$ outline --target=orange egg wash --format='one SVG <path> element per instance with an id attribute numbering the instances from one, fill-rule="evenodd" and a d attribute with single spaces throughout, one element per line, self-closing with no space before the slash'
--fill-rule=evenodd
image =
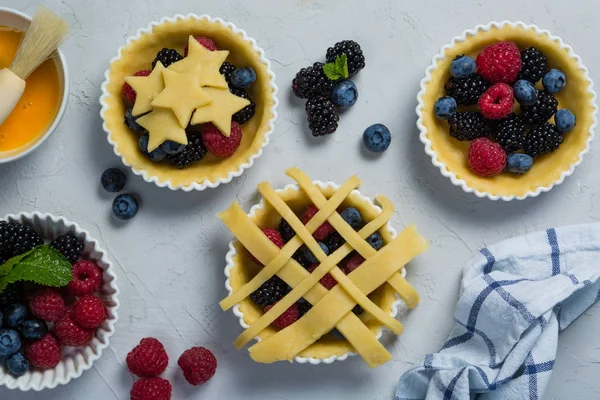
<path id="1" fill-rule="evenodd" d="M 53 60 L 47 60 L 26 79 L 26 89 L 17 106 L 10 115 L 0 127 L 0 153 L 17 150 L 26 147 L 44 133 L 54 120 L 58 112 L 61 91 L 59 74 Z M 22 32 L 12 28 L 0 27 L 0 69 L 9 67 L 16 54 L 22 36 Z"/>

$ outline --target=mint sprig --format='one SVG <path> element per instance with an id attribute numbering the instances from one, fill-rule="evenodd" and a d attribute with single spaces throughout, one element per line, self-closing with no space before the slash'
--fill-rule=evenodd
<path id="1" fill-rule="evenodd" d="M 328 79 L 335 81 L 341 79 L 347 79 L 349 76 L 347 57 L 346 53 L 340 56 L 336 56 L 335 62 L 329 63 L 324 65 L 323 68 L 324 72 Z"/>
<path id="2" fill-rule="evenodd" d="M 68 260 L 57 250 L 48 245 L 41 245 L 26 253 L 13 257 L 0 266 L 0 292 L 2 292 L 9 283 L 14 283 L 18 281 L 30 281 L 44 286 L 59 287 L 65 286 L 73 279 L 72 274 L 72 267 Z"/>

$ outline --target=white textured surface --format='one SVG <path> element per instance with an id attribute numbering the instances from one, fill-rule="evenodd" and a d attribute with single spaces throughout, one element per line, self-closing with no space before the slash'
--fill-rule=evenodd
<path id="1" fill-rule="evenodd" d="M 64 48 L 71 69 L 72 89 L 69 108 L 58 131 L 34 154 L 13 164 L 0 166 L 0 214 L 36 209 L 64 216 L 86 227 L 109 253 L 119 277 L 121 307 L 117 331 L 103 357 L 77 381 L 49 392 L 23 394 L 0 389 L 2 400 L 127 399 L 133 379 L 124 366 L 125 355 L 143 336 L 154 335 L 163 341 L 171 357 L 166 376 L 174 382 L 174 399 L 392 399 L 398 376 L 442 344 L 450 330 L 462 263 L 481 247 L 505 238 L 554 226 L 600 220 L 600 186 L 598 140 L 572 176 L 549 193 L 519 202 L 500 203 L 478 198 L 455 187 L 433 167 L 419 140 L 414 110 L 420 81 L 433 55 L 453 37 L 478 24 L 507 19 L 531 22 L 563 38 L 581 57 L 595 79 L 600 67 L 596 39 L 600 34 L 596 0 L 417 1 L 399 0 L 204 0 L 103 0 L 49 0 L 45 1 L 70 19 L 78 32 Z M 395 360 L 371 372 L 358 357 L 330 365 L 255 365 L 244 351 L 236 352 L 231 343 L 240 331 L 237 317 L 220 311 L 216 302 L 225 296 L 223 269 L 230 235 L 214 215 L 236 198 L 248 209 L 257 200 L 255 185 L 265 179 L 278 188 L 290 182 L 282 171 L 293 164 L 305 170 L 312 178 L 340 182 L 355 172 L 364 180 L 361 191 L 367 195 L 387 194 L 396 205 L 395 226 L 415 222 L 432 242 L 431 249 L 408 267 L 408 278 L 420 291 L 424 300 L 407 318 L 404 334 L 397 340 L 386 339 Z M 142 196 L 142 208 L 135 220 L 121 224 L 110 216 L 111 197 L 98 186 L 100 174 L 107 167 L 119 165 L 101 127 L 98 101 L 104 70 L 118 47 L 141 27 L 164 16 L 193 12 L 208 14 L 230 20 L 258 41 L 272 62 L 280 90 L 280 116 L 271 143 L 254 167 L 228 185 L 198 193 L 173 192 L 153 186 L 132 175 L 127 189 Z M 340 129 L 333 137 L 315 141 L 306 137 L 303 104 L 291 98 L 287 89 L 297 69 L 323 58 L 327 46 L 345 38 L 357 38 L 367 54 L 367 67 L 356 79 L 361 94 L 358 103 L 342 117 Z M 544 400 L 594 399 L 600 397 L 600 306 L 594 306 L 561 335 L 554 377 Z M 216 377 L 203 387 L 193 388 L 184 382 L 175 363 L 180 352 L 193 345 L 205 345 L 215 352 L 220 364 Z M 369 157 L 362 152 L 359 138 L 365 127 L 383 121 L 394 133 L 391 148 L 379 158 Z M 4 0 L 3 4 L 31 13 L 37 0 Z"/>

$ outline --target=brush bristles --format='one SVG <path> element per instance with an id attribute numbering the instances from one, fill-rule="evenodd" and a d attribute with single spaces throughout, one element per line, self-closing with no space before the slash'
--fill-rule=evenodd
<path id="1" fill-rule="evenodd" d="M 35 13 L 31 23 L 22 40 L 16 55 L 10 67 L 11 71 L 24 80 L 41 64 L 52 55 L 52 54 L 60 45 L 66 37 L 69 29 L 68 24 L 49 9 L 40 5 Z"/>

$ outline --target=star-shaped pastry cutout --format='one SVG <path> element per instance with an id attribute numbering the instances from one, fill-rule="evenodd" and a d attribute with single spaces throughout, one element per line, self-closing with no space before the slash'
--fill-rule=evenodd
<path id="1" fill-rule="evenodd" d="M 186 145 L 188 144 L 186 133 L 184 128 L 182 128 L 177 118 L 171 109 L 163 108 L 156 108 L 152 112 L 137 119 L 137 123 L 146 129 L 149 133 L 148 151 L 150 152 L 156 149 L 164 142 L 169 140 Z"/>
<path id="2" fill-rule="evenodd" d="M 151 104 L 157 94 L 158 95 L 165 87 L 163 73 L 166 70 L 162 63 L 159 61 L 149 76 L 130 76 L 125 78 L 125 81 L 136 91 L 136 100 L 132 112 L 132 116 L 139 116 L 152 110 L 152 106 Z"/>
<path id="3" fill-rule="evenodd" d="M 231 123 L 232 115 L 236 113 L 251 103 L 248 100 L 234 95 L 226 89 L 221 89 L 206 87 L 204 89 L 211 98 L 211 103 L 203 107 L 197 108 L 192 117 L 192 124 L 197 125 L 203 123 L 212 122 L 226 137 L 230 137 Z"/>
<path id="4" fill-rule="evenodd" d="M 194 110 L 211 102 L 211 99 L 200 86 L 201 67 L 187 73 L 182 74 L 166 69 L 163 74 L 165 83 L 165 89 L 155 97 L 151 105 L 155 107 L 169 108 L 173 111 L 182 127 L 187 127 Z"/>
<path id="5" fill-rule="evenodd" d="M 200 65 L 202 69 L 202 73 L 200 76 L 200 85 L 203 87 L 207 86 L 212 87 L 227 89 L 228 85 L 224 77 L 219 70 L 229 54 L 229 51 L 210 51 L 200 44 L 194 37 L 190 35 L 188 43 L 188 56 L 185 58 L 169 66 L 169 69 L 178 73 L 185 73 L 195 69 Z"/>

